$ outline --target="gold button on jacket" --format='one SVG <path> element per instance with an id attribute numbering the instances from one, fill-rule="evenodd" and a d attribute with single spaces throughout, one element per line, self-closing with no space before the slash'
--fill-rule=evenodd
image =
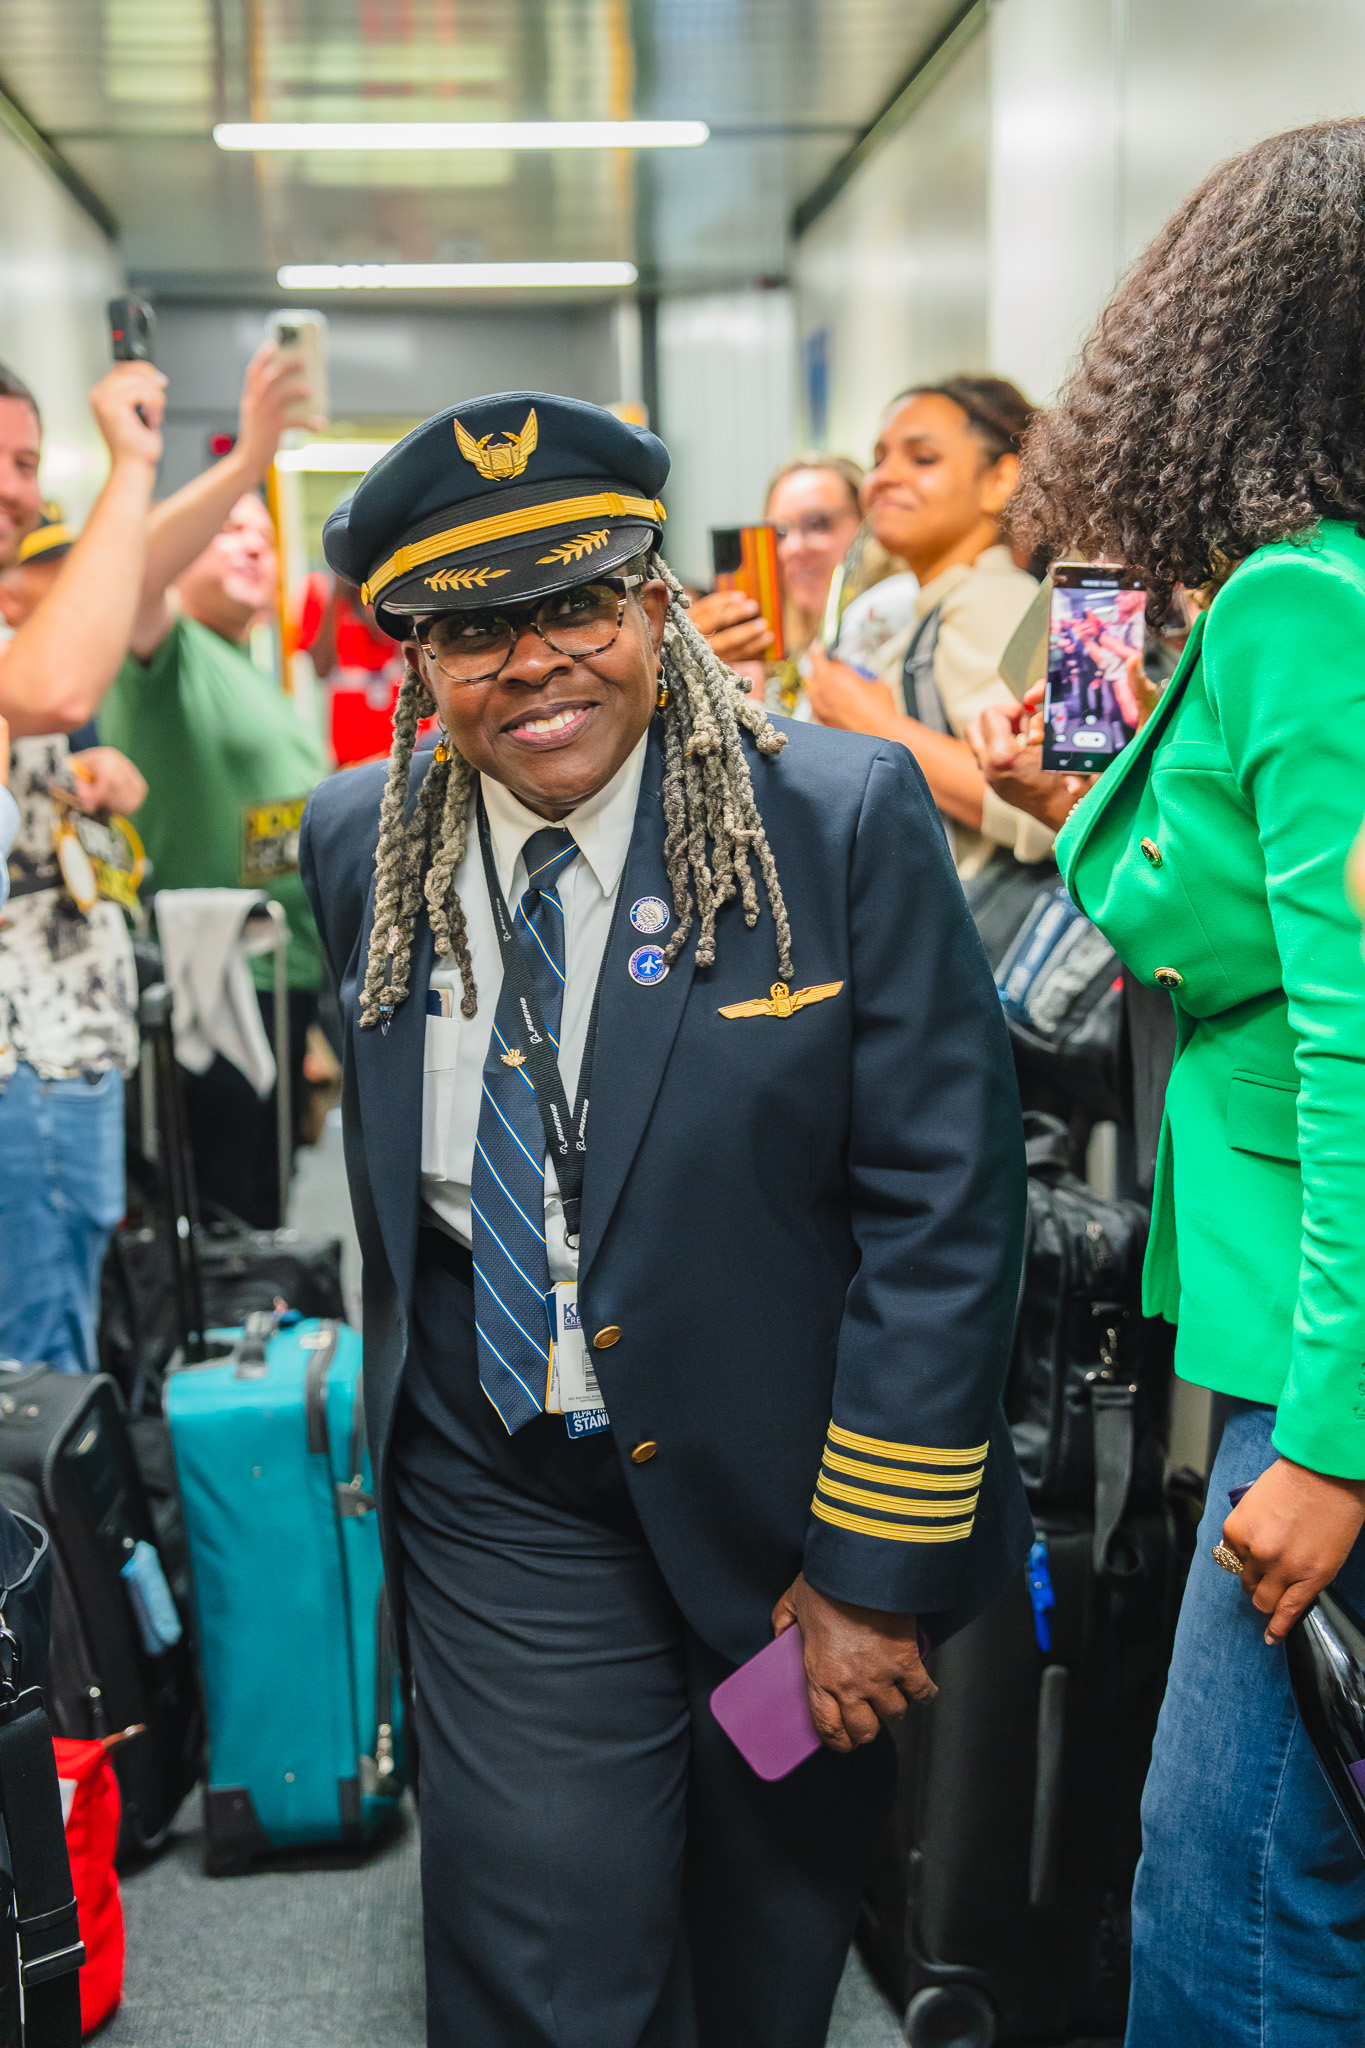
<path id="1" fill-rule="evenodd" d="M 1145 836 L 1140 839 L 1140 849 L 1143 855 L 1153 868 L 1159 868 L 1163 865 L 1164 857 L 1158 845 L 1152 838 Z"/>
<path id="2" fill-rule="evenodd" d="M 1184 977 L 1179 970 L 1169 966 L 1158 967 L 1154 972 L 1154 979 L 1161 986 L 1168 989 L 1175 989 L 1184 985 Z"/>
<path id="3" fill-rule="evenodd" d="M 654 1457 L 658 1448 L 657 1443 L 653 1440 L 644 1440 L 633 1447 L 629 1454 L 632 1462 L 640 1466 Z"/>
<path id="4" fill-rule="evenodd" d="M 622 1333 L 620 1327 L 613 1324 L 609 1324 L 598 1331 L 593 1338 L 594 1349 L 606 1349 L 612 1347 L 619 1341 Z"/>

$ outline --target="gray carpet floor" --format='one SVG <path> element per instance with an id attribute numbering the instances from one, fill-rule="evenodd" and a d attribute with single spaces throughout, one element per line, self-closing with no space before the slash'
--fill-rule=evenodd
<path id="1" fill-rule="evenodd" d="M 127 1953 L 124 2002 L 96 2038 L 102 2048 L 424 2048 L 416 1823 L 410 1816 L 401 1832 L 360 1867 L 298 1870 L 213 1879 L 203 1875 L 197 1802 L 190 1803 L 162 1856 L 123 1882 Z M 904 2048 L 895 2018 L 855 1957 L 850 1959 L 829 2037 L 829 2048 Z"/>

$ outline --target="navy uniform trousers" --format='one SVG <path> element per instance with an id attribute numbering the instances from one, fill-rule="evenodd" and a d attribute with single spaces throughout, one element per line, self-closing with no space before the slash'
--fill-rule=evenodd
<path id="1" fill-rule="evenodd" d="M 775 1786 L 755 1777 L 710 1716 L 709 1693 L 732 1668 L 685 1624 L 644 1539 L 628 1496 L 613 1433 L 571 1442 L 561 1416 L 541 1416 L 510 1438 L 478 1384 L 472 1297 L 459 1248 L 423 1230 L 390 1474 L 417 1697 L 429 2048 L 820 2048 L 856 1918 L 862 1876 L 891 1797 L 895 1761 L 887 1735 L 849 1757 L 822 1752 Z"/>

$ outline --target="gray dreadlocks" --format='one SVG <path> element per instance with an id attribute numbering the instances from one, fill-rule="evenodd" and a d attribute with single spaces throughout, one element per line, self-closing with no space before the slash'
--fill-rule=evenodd
<path id="1" fill-rule="evenodd" d="M 714 964 L 716 913 L 738 893 L 747 926 L 756 926 L 761 910 L 751 860 L 756 860 L 775 925 L 779 973 L 789 984 L 793 978 L 790 924 L 776 866 L 757 805 L 740 735 L 742 726 L 764 755 L 776 756 L 787 743 L 687 617 L 688 595 L 659 555 L 651 552 L 643 566 L 646 577 L 662 581 L 670 592 L 662 659 L 664 856 L 677 922 L 663 955 L 671 966 L 697 923 L 697 966 Z M 463 1016 L 476 1015 L 477 996 L 465 919 L 453 878 L 466 853 L 474 769 L 444 741 L 427 771 L 410 816 L 406 815 L 410 772 L 418 725 L 437 709 L 422 677 L 409 667 L 400 691 L 376 848 L 376 901 L 367 970 L 360 1001 L 362 1027 L 383 1023 L 409 994 L 411 938 L 424 899 L 438 956 L 454 958 L 461 972 Z"/>

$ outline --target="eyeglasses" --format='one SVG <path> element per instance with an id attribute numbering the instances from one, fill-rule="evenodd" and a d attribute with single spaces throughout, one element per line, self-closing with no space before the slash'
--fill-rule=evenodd
<path id="1" fill-rule="evenodd" d="M 827 538 L 834 532 L 837 524 L 847 517 L 858 518 L 850 509 L 850 514 L 814 513 L 792 522 L 774 522 L 774 529 L 779 542 L 793 536 L 803 539 Z"/>
<path id="2" fill-rule="evenodd" d="M 506 665 L 521 635 L 532 630 L 554 651 L 580 660 L 610 649 L 619 636 L 628 593 L 646 580 L 643 575 L 635 574 L 577 584 L 528 606 L 435 614 L 415 621 L 417 635 L 434 665 L 448 681 L 466 683 L 495 679 Z"/>

